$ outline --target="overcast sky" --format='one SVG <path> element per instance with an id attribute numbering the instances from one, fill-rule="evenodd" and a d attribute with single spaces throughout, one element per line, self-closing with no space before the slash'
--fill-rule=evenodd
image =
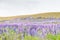
<path id="1" fill-rule="evenodd" d="M 0 0 L 0 16 L 7 16 L 20 15 L 32 14 L 44 12 L 60 12 L 60 0 Z"/>

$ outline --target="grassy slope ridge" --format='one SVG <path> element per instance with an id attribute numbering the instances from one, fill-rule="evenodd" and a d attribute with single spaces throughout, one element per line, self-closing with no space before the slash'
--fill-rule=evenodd
<path id="1" fill-rule="evenodd" d="M 20 17 L 20 15 L 7 17 L 0 17 L 0 20 L 8 20 L 16 18 L 24 18 L 29 16 L 34 17 L 39 17 L 37 16 L 44 17 L 54 17 L 59 18 L 60 16 L 60 12 L 47 12 L 45 13 L 40 13 L 28 15 L 21 15 Z"/>

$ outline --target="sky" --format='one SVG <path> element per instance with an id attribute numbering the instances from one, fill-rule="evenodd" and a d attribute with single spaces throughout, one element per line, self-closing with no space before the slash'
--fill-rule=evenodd
<path id="1" fill-rule="evenodd" d="M 4 16 L 5 17 L 10 16 L 23 15 L 27 15 L 40 13 L 51 12 L 60 12 L 60 0 L 0 0 L 0 16 L 3 17 Z"/>

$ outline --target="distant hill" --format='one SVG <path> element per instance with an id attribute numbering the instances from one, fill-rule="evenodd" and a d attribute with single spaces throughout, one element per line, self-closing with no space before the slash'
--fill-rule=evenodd
<path id="1" fill-rule="evenodd" d="M 20 15 L 7 17 L 0 17 L 0 21 L 7 20 L 9 20 L 17 18 L 21 18 L 32 17 L 34 18 L 41 17 L 47 18 L 50 17 L 60 18 L 60 12 L 48 12 L 44 13 L 40 13 L 28 15 Z"/>

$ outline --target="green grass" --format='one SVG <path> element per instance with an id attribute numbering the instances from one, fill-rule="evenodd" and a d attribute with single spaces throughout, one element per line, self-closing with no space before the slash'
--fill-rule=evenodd
<path id="1" fill-rule="evenodd" d="M 24 40 L 40 40 L 40 38 L 39 37 L 29 36 L 26 35 L 24 38 Z"/>
<path id="2" fill-rule="evenodd" d="M 48 40 L 60 40 L 60 34 L 52 35 L 53 34 L 48 34 L 47 37 Z"/>

